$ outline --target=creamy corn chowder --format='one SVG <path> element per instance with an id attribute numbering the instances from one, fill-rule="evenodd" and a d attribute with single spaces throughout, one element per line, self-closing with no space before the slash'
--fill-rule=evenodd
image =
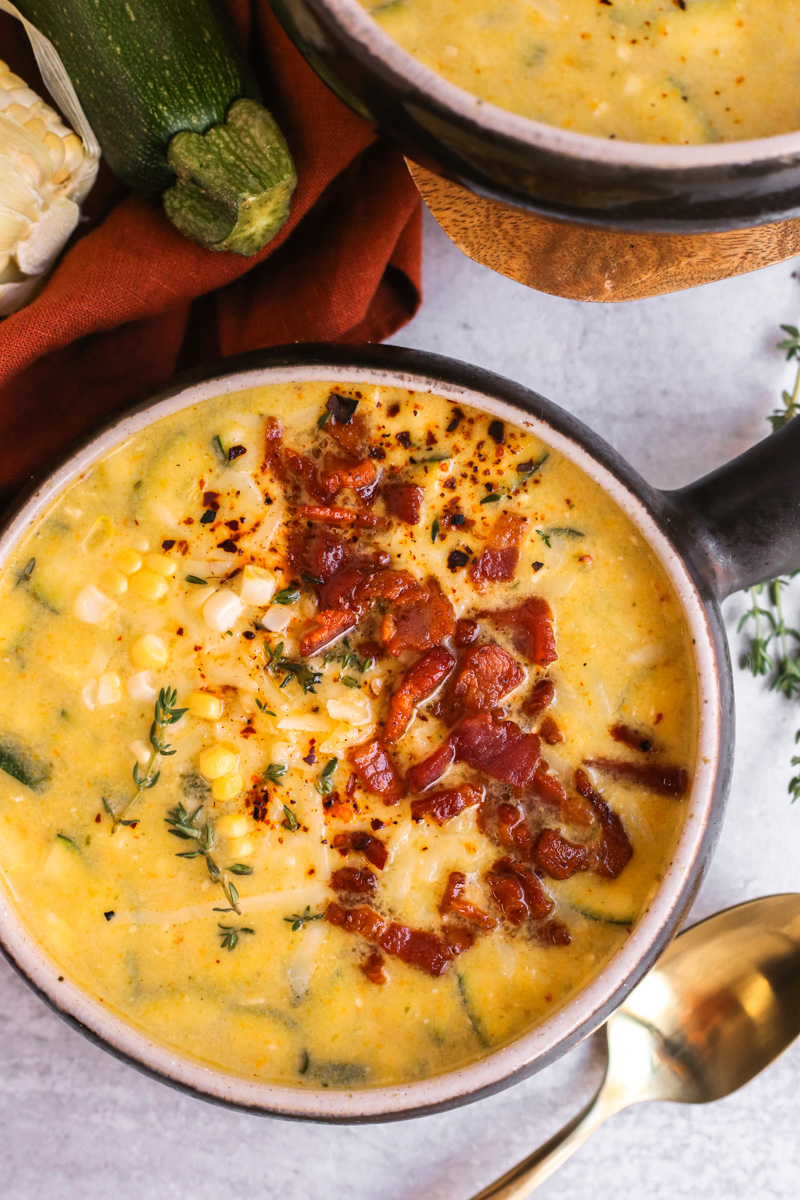
<path id="1" fill-rule="evenodd" d="M 662 879 L 682 823 L 696 752 L 695 661 L 678 601 L 659 563 L 625 515 L 576 466 L 528 432 L 446 399 L 383 387 L 300 383 L 256 388 L 187 408 L 132 437 L 68 488 L 5 566 L 0 587 L 0 878 L 28 929 L 65 975 L 145 1034 L 185 1055 L 255 1080 L 348 1089 L 414 1080 L 466 1064 L 535 1026 L 576 994 L 624 943 Z"/>
<path id="2" fill-rule="evenodd" d="M 800 5 L 791 0 L 591 0 L 389 0 L 360 0 L 367 10 L 408 52 L 449 81 L 484 100 L 526 117 L 578 132 L 638 142 L 701 143 L 763 137 L 800 129 Z"/>

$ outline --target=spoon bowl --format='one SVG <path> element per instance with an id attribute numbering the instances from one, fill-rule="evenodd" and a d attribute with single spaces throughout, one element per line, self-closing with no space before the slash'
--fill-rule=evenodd
<path id="1" fill-rule="evenodd" d="M 697 1104 L 721 1099 L 742 1087 L 769 1065 L 800 1036 L 800 894 L 785 894 L 748 901 L 706 919 L 681 934 L 607 1022 L 608 1067 L 599 1091 L 583 1111 L 536 1152 L 476 1196 L 473 1200 L 522 1200 L 553 1174 L 607 1117 L 635 1103 L 654 1099 Z"/>

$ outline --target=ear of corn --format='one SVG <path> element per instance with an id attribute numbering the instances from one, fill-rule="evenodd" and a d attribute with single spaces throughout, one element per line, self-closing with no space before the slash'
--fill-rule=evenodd
<path id="1" fill-rule="evenodd" d="M 62 122 L 58 114 L 0 60 L 0 317 L 18 309 L 32 298 L 77 225 L 81 203 L 95 180 L 98 158 L 87 152 L 81 139 Z"/>

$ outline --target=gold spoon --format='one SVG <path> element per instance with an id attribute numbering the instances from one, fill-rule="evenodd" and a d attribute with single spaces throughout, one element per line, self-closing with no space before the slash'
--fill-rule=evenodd
<path id="1" fill-rule="evenodd" d="M 681 934 L 605 1025 L 609 1063 L 599 1091 L 586 1107 L 556 1135 L 501 1178 L 475 1196 L 472 1200 L 522 1200 L 554 1173 L 608 1117 L 637 1102 L 657 1099 L 699 1104 L 724 1098 L 754 1078 L 800 1036 L 800 894 L 785 894 L 753 900 L 718 913 Z"/>

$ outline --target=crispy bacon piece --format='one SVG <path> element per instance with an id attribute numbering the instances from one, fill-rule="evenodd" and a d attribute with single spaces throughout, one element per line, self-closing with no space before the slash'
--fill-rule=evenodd
<path id="1" fill-rule="evenodd" d="M 381 600 L 401 606 L 423 604 L 427 602 L 428 592 L 408 570 L 381 569 L 367 574 L 357 585 L 354 591 L 355 604 L 366 604 Z"/>
<path id="2" fill-rule="evenodd" d="M 361 965 L 361 970 L 370 982 L 377 985 L 382 985 L 387 982 L 387 978 L 384 969 L 385 960 L 379 952 L 374 951 L 369 953 Z"/>
<path id="3" fill-rule="evenodd" d="M 371 459 L 356 459 L 331 456 L 326 458 L 320 475 L 319 484 L 326 498 L 334 498 L 342 489 L 352 489 L 358 492 L 362 500 L 367 500 L 373 495 L 381 477 L 381 468 Z"/>
<path id="4" fill-rule="evenodd" d="M 456 752 L 455 738 L 451 736 L 441 746 L 425 759 L 408 769 L 407 774 L 407 782 L 411 791 L 415 793 L 421 792 L 438 781 L 454 761 Z"/>
<path id="5" fill-rule="evenodd" d="M 554 719 L 551 715 L 547 715 L 542 721 L 539 730 L 539 735 L 545 743 L 551 746 L 558 744 L 564 741 L 565 737 Z"/>
<path id="6" fill-rule="evenodd" d="M 500 803 L 497 808 L 497 834 L 500 844 L 507 849 L 520 852 L 525 858 L 529 854 L 532 844 L 533 838 L 527 822 L 525 811 L 516 805 L 506 801 Z"/>
<path id="7" fill-rule="evenodd" d="M 407 650 L 422 652 L 442 643 L 444 639 L 453 635 L 455 631 L 455 614 L 451 602 L 443 593 L 436 579 L 430 575 L 426 581 L 424 599 L 408 604 L 395 614 L 387 613 L 383 620 L 381 628 L 381 638 L 389 653 L 396 657 Z"/>
<path id="8" fill-rule="evenodd" d="M 356 458 L 364 457 L 368 442 L 367 429 L 362 415 L 357 412 L 358 400 L 353 398 L 340 396 L 336 393 L 332 393 L 326 403 L 326 408 L 332 415 L 324 427 L 325 433 L 332 437 L 346 453 Z"/>
<path id="9" fill-rule="evenodd" d="M 539 596 L 531 596 L 519 606 L 503 609 L 483 612 L 478 615 L 492 620 L 503 627 L 507 627 L 514 647 L 536 665 L 545 667 L 557 659 L 551 609 L 546 600 Z"/>
<path id="10" fill-rule="evenodd" d="M 403 782 L 383 742 L 377 737 L 350 750 L 348 757 L 353 766 L 361 784 L 367 791 L 381 796 L 386 804 L 396 804 L 403 794 Z"/>
<path id="11" fill-rule="evenodd" d="M 314 499 L 324 501 L 328 495 L 318 479 L 318 470 L 316 462 L 309 457 L 300 453 L 289 447 L 284 447 L 283 451 L 284 471 L 284 479 L 288 476 L 293 477 L 298 480 L 301 484 Z"/>
<path id="12" fill-rule="evenodd" d="M 452 819 L 467 808 L 482 803 L 486 790 L 481 786 L 463 784 L 458 787 L 435 792 L 411 803 L 412 820 L 419 821 L 428 816 L 440 826 Z"/>
<path id="13" fill-rule="evenodd" d="M 453 951 L 446 941 L 437 934 L 412 928 L 397 922 L 387 923 L 377 912 L 366 906 L 344 908 L 332 901 L 325 912 L 326 921 L 349 932 L 358 933 L 368 940 L 376 943 L 389 954 L 396 956 L 408 964 L 419 968 L 434 976 L 439 976 L 447 969 L 454 955 Z"/>
<path id="14" fill-rule="evenodd" d="M 333 525 L 341 525 L 362 528 L 374 528 L 383 524 L 383 518 L 374 513 L 364 511 L 317 504 L 313 505 L 304 505 L 297 506 L 296 513 L 299 518 L 314 522 L 320 522 Z"/>
<path id="15" fill-rule="evenodd" d="M 519 788 L 530 786 L 540 757 L 540 743 L 537 734 L 524 732 L 517 724 L 511 721 L 497 719 L 487 713 L 464 718 L 455 733 L 456 745 L 456 758 L 500 781 Z"/>
<path id="16" fill-rule="evenodd" d="M 541 803 L 556 814 L 560 820 L 567 824 L 582 827 L 591 827 L 598 824 L 594 807 L 579 795 L 570 794 L 558 778 L 550 773 L 548 765 L 544 759 L 539 760 L 532 783 L 532 791 Z"/>
<path id="17" fill-rule="evenodd" d="M 485 877 L 496 903 L 511 924 L 519 925 L 531 918 L 538 919 L 549 915 L 554 906 L 554 902 L 535 875 L 526 867 L 509 857 L 505 857 L 496 861 Z"/>
<path id="18" fill-rule="evenodd" d="M 535 924 L 531 930 L 536 941 L 545 946 L 565 946 L 571 944 L 571 936 L 566 926 L 555 918 Z"/>
<path id="19" fill-rule="evenodd" d="M 482 592 L 489 582 L 506 581 L 513 580 L 519 558 L 519 549 L 527 519 L 519 514 L 504 512 L 497 517 L 487 538 L 487 548 L 470 564 L 469 575 L 474 586 Z"/>
<path id="20" fill-rule="evenodd" d="M 460 924 L 456 925 L 448 923 L 443 930 L 445 940 L 454 957 L 463 953 L 473 945 L 475 940 L 475 934 L 465 925 Z"/>
<path id="21" fill-rule="evenodd" d="M 475 642 L 480 633 L 480 628 L 477 622 L 470 619 L 462 618 L 457 620 L 454 638 L 455 645 L 459 648 L 465 648 Z"/>
<path id="22" fill-rule="evenodd" d="M 414 527 L 420 523 L 423 497 L 423 489 L 416 484 L 402 483 L 390 483 L 384 488 L 382 493 L 388 514 Z"/>
<path id="23" fill-rule="evenodd" d="M 551 705 L 555 697 L 555 688 L 551 679 L 543 678 L 537 682 L 523 705 L 523 712 L 529 715 L 535 715 L 544 710 Z"/>
<path id="24" fill-rule="evenodd" d="M 665 764 L 634 762 L 600 757 L 583 760 L 587 765 L 620 782 L 637 785 L 657 794 L 676 797 L 683 797 L 688 789 L 689 777 L 686 770 Z"/>
<path id="25" fill-rule="evenodd" d="M 384 869 L 388 860 L 388 851 L 384 843 L 378 838 L 364 830 L 354 830 L 343 832 L 335 835 L 331 844 L 343 857 L 352 850 L 362 853 L 366 859 L 380 870 Z"/>
<path id="26" fill-rule="evenodd" d="M 465 898 L 462 894 L 466 886 L 467 878 L 463 872 L 457 871 L 450 873 L 439 909 L 441 916 L 452 912 L 483 929 L 489 931 L 497 927 L 498 921 L 484 910 Z"/>
<path id="27" fill-rule="evenodd" d="M 621 820 L 600 794 L 593 789 L 586 773 L 579 769 L 575 773 L 576 788 L 593 808 L 600 826 L 600 833 L 588 843 L 572 843 L 556 830 L 546 829 L 539 836 L 533 850 L 533 860 L 554 879 L 565 879 L 578 872 L 591 871 L 605 878 L 617 878 L 632 857 L 633 849 Z"/>
<path id="28" fill-rule="evenodd" d="M 264 455 L 262 469 L 265 473 L 269 472 L 276 480 L 284 480 L 285 472 L 282 456 L 282 428 L 280 422 L 274 417 L 268 417 L 265 423 L 264 440 Z"/>
<path id="29" fill-rule="evenodd" d="M 401 682 L 395 689 L 390 699 L 389 708 L 384 734 L 384 740 L 391 744 L 399 740 L 406 730 L 416 707 L 419 703 L 429 698 L 447 676 L 456 662 L 449 652 L 442 646 L 438 646 L 429 651 L 406 671 Z"/>
<path id="30" fill-rule="evenodd" d="M 299 554 L 300 562 L 310 575 L 324 583 L 330 580 L 346 563 L 350 556 L 350 548 L 337 532 L 323 528 L 315 531 L 305 538 Z"/>
<path id="31" fill-rule="evenodd" d="M 652 753 L 657 753 L 658 749 L 648 734 L 622 723 L 618 723 L 611 726 L 610 733 L 614 739 L 630 748 L 647 754 Z"/>
<path id="32" fill-rule="evenodd" d="M 524 673 L 517 663 L 506 650 L 495 644 L 486 644 L 467 649 L 461 660 L 449 688 L 449 697 L 456 713 L 476 714 L 492 709 L 510 692 L 520 685 L 524 678 Z"/>
<path id="33" fill-rule="evenodd" d="M 312 657 L 354 627 L 357 619 L 354 613 L 340 609 L 323 609 L 311 618 L 300 638 L 299 645 L 300 654 L 304 657 Z"/>
<path id="34" fill-rule="evenodd" d="M 333 872 L 330 881 L 330 886 L 333 891 L 346 895 L 354 895 L 361 896 L 374 894 L 377 887 L 377 876 L 367 868 L 342 867 Z"/>

